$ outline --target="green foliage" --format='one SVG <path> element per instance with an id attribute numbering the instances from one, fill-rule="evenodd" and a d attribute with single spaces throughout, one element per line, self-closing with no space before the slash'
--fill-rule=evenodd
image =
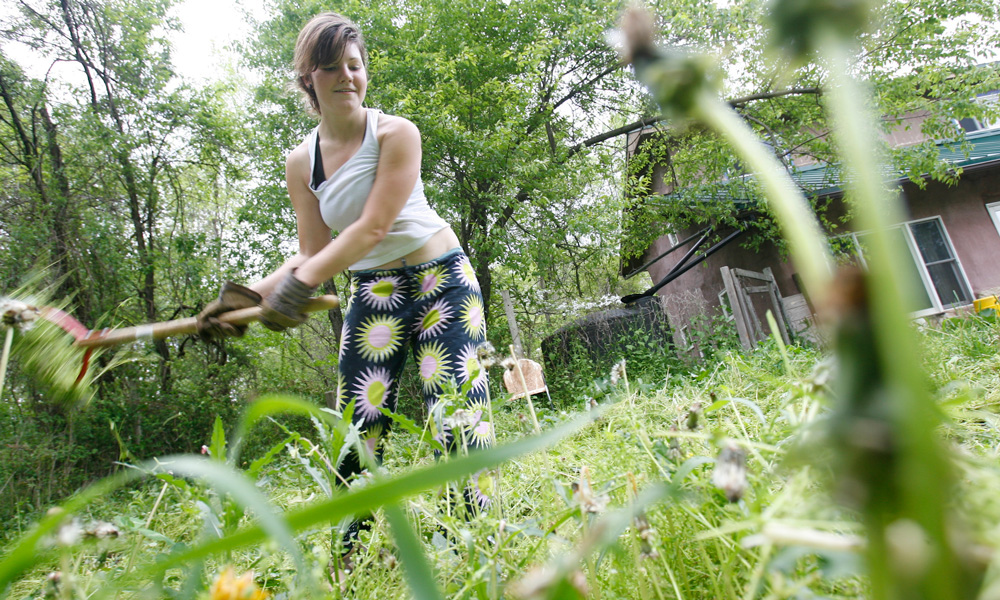
<path id="1" fill-rule="evenodd" d="M 751 354 L 726 354 L 713 369 L 672 376 L 669 384 L 627 393 L 622 385 L 608 389 L 597 421 L 553 446 L 547 454 L 521 455 L 502 465 L 497 482 L 499 506 L 470 521 L 450 516 L 434 470 L 474 472 L 458 458 L 434 467 L 429 447 L 412 456 L 417 434 L 398 430 L 387 439 L 385 468 L 390 476 L 329 498 L 293 452 L 261 452 L 253 475 L 272 508 L 245 509 L 258 492 L 240 486 L 238 472 L 225 469 L 218 449 L 224 445 L 230 465 L 236 446 L 217 430 L 203 439 L 212 441 L 211 459 L 170 460 L 154 468 L 158 478 L 111 493 L 106 482 L 69 503 L 85 531 L 98 521 L 113 521 L 122 534 L 116 539 L 47 549 L 35 567 L 17 580 L 10 592 L 24 596 L 47 587 L 46 573 L 59 568 L 63 552 L 70 560 L 62 582 L 80 593 L 111 593 L 117 586 L 162 581 L 158 594 L 178 592 L 199 572 L 190 594 L 198 593 L 228 563 L 257 572 L 257 584 L 290 597 L 391 597 L 410 594 L 397 560 L 417 570 L 406 581 L 418 582 L 425 597 L 507 598 L 536 585 L 549 598 L 559 589 L 586 597 L 703 597 L 864 597 L 872 593 L 860 557 L 862 524 L 857 513 L 838 507 L 820 485 L 829 475 L 817 436 L 831 418 L 830 360 L 818 349 L 767 343 Z M 938 401 L 950 417 L 943 430 L 968 453 L 956 459 L 966 478 L 957 493 L 957 511 L 978 526 L 971 543 L 995 549 L 999 544 L 993 526 L 1000 475 L 995 458 L 996 354 L 982 356 L 978 340 L 996 340 L 996 323 L 973 316 L 925 327 L 920 337 Z M 332 561 L 327 527 L 348 511 L 387 503 L 392 498 L 406 498 L 363 534 L 358 567 L 340 588 L 325 571 Z M 243 416 L 237 437 L 287 411 L 312 415 L 322 427 L 335 427 L 334 416 L 291 398 L 269 397 Z M 745 486 L 733 504 L 717 486 L 716 456 L 733 441 L 746 452 Z M 295 568 L 283 545 L 268 543 L 257 511 L 270 511 L 290 526 L 306 567 Z M 516 413 L 501 404 L 496 412 L 501 445 L 517 439 Z M 20 546 L 9 546 L 0 573 L 27 557 Z M 222 540 L 200 532 L 214 522 L 221 527 Z M 293 434 L 301 440 L 321 433 L 310 425 Z M 42 523 L 51 532 L 63 526 L 57 516 Z M 133 548 L 147 549 L 126 569 Z M 169 566 L 170 577 L 156 575 Z"/>
<path id="2" fill-rule="evenodd" d="M 204 558 L 270 539 L 277 541 L 292 560 L 297 572 L 304 576 L 308 573 L 297 542 L 292 539 L 292 531 L 309 533 L 314 525 L 333 522 L 359 512 L 368 512 L 393 503 L 422 490 L 465 477 L 526 453 L 543 448 L 572 433 L 586 423 L 586 419 L 576 419 L 542 435 L 451 460 L 391 478 L 380 477 L 349 492 L 278 515 L 246 476 L 232 468 L 236 450 L 228 462 L 221 455 L 227 443 L 220 424 L 213 435 L 210 459 L 187 456 L 172 456 L 145 463 L 137 469 L 104 480 L 86 489 L 43 519 L 33 531 L 17 540 L 0 564 L 0 587 L 5 588 L 26 569 L 56 555 L 66 558 L 78 542 L 78 527 L 68 519 L 103 496 L 145 473 L 151 474 L 184 493 L 197 505 L 206 507 L 204 538 L 191 546 L 177 546 L 167 555 L 132 569 L 131 559 L 123 572 L 117 564 L 105 593 L 144 581 L 159 581 L 168 569 L 186 565 L 192 570 L 188 575 L 196 578 Z M 281 412 L 305 413 L 336 428 L 340 420 L 301 401 L 290 398 L 274 397 L 262 400 L 244 413 L 238 431 L 247 432 L 264 417 Z M 411 563 L 407 567 L 419 580 L 428 581 L 420 573 L 423 551 L 416 543 L 403 546 L 415 554 L 403 554 L 402 559 Z M 247 509 L 253 510 L 255 523 L 241 527 Z M 43 539 L 49 533 L 56 533 L 56 544 Z M 209 486 L 191 485 L 189 479 L 203 480 Z M 311 585 L 306 577 L 301 582 L 307 589 Z"/>

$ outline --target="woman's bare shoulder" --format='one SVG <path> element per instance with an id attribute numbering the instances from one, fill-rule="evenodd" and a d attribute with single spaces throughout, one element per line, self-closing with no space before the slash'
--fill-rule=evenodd
<path id="1" fill-rule="evenodd" d="M 419 141 L 420 135 L 417 126 L 408 119 L 398 116 L 383 114 L 379 114 L 378 133 L 379 142 L 383 142 L 388 137 L 415 140 Z"/>

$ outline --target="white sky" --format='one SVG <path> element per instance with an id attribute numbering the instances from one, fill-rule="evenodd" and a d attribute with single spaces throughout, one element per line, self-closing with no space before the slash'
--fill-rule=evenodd
<path id="1" fill-rule="evenodd" d="M 172 59 L 179 74 L 193 82 L 222 78 L 225 66 L 232 60 L 226 51 L 226 46 L 248 34 L 249 29 L 243 13 L 249 11 L 258 19 L 264 16 L 263 0 L 182 0 L 169 12 L 180 20 L 185 31 L 172 35 Z M 51 63 L 26 47 L 18 44 L 4 43 L 3 52 L 17 62 L 33 77 L 42 78 Z M 13 2 L 0 2 L 0 17 L 8 17 L 16 8 Z M 58 72 L 57 76 L 67 76 L 65 72 Z"/>
<path id="2" fill-rule="evenodd" d="M 259 20 L 263 15 L 263 0 L 183 0 L 170 11 L 181 20 L 184 31 L 173 36 L 172 58 L 178 73 L 192 81 L 217 79 L 222 76 L 222 72 L 230 59 L 226 52 L 227 45 L 246 36 L 249 31 L 243 12 L 248 11 Z"/>

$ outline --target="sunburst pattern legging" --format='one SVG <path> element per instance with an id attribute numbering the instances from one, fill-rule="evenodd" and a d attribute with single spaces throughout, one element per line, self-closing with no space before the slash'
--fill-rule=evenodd
<path id="1" fill-rule="evenodd" d="M 380 457 L 380 441 L 392 422 L 379 408 L 396 411 L 399 377 L 406 361 L 407 348 L 411 348 L 418 368 L 424 398 L 429 414 L 447 385 L 453 381 L 457 390 L 469 385 L 464 411 L 445 423 L 435 423 L 443 446 L 455 451 L 462 439 L 469 449 L 489 447 L 494 439 L 492 425 L 488 420 L 487 374 L 479 365 L 477 350 L 486 340 L 485 315 L 480 287 L 469 259 L 461 250 L 456 249 L 432 261 L 400 268 L 351 272 L 350 294 L 345 314 L 339 357 L 338 404 L 342 407 L 353 398 L 355 403 L 353 416 L 372 455 Z M 473 479 L 466 494 L 482 508 L 490 503 L 491 480 L 484 474 Z M 342 463 L 338 472 L 344 482 L 361 470 L 358 455 L 353 451 Z"/>

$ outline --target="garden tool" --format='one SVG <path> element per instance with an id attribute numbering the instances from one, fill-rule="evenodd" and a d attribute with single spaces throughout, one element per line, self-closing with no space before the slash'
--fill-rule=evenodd
<path id="1" fill-rule="evenodd" d="M 64 310 L 50 306 L 37 307 L 18 300 L 0 299 L 0 317 L 7 330 L 0 359 L 0 390 L 3 385 L 3 378 L 14 330 L 19 329 L 24 332 L 14 349 L 25 370 L 33 375 L 55 397 L 75 403 L 85 402 L 92 394 L 88 389 L 91 378 L 86 375 L 95 351 L 133 341 L 158 340 L 174 336 L 197 333 L 197 318 L 193 317 L 121 328 L 89 329 Z M 220 321 L 236 325 L 244 325 L 259 320 L 264 310 L 260 305 L 224 313 L 217 316 Z M 304 312 L 315 312 L 335 308 L 340 304 L 336 295 L 325 295 L 312 298 L 304 307 Z M 67 345 L 64 332 L 73 337 L 73 342 Z"/>

